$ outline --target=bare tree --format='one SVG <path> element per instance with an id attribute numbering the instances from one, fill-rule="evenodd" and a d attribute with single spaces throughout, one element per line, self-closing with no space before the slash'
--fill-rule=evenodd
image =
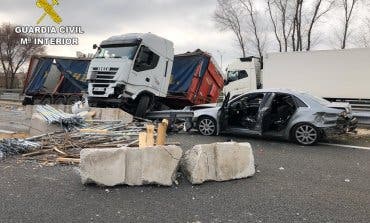
<path id="1" fill-rule="evenodd" d="M 303 0 L 296 0 L 295 3 L 295 12 L 293 18 L 293 23 L 292 28 L 293 26 L 292 35 L 292 50 L 295 51 L 302 51 L 303 47 L 302 38 L 302 16 Z"/>
<path id="2" fill-rule="evenodd" d="M 356 37 L 356 42 L 357 42 L 356 46 L 359 47 L 366 47 L 366 48 L 370 47 L 370 18 L 367 18 L 363 20 L 361 25 L 361 29 L 357 36 Z"/>
<path id="3" fill-rule="evenodd" d="M 311 37 L 312 39 L 312 35 L 313 29 L 317 22 L 326 14 L 332 9 L 334 8 L 334 5 L 335 1 L 333 0 L 328 1 L 322 0 L 317 0 L 314 2 L 313 9 L 313 10 L 311 14 L 311 18 L 307 34 L 307 45 L 306 49 L 308 52 L 311 48 L 312 42 Z M 326 2 L 326 6 L 322 6 L 325 4 Z"/>
<path id="4" fill-rule="evenodd" d="M 262 26 L 261 19 L 258 19 L 258 13 L 252 0 L 240 0 L 240 2 L 244 7 L 246 10 L 248 18 L 249 18 L 247 24 L 248 25 L 253 36 L 252 41 L 253 44 L 258 54 L 259 58 L 263 58 L 264 49 L 265 43 L 265 33 L 266 33 Z"/>
<path id="5" fill-rule="evenodd" d="M 341 45 L 341 49 L 345 49 L 347 45 L 350 30 L 351 22 L 352 20 L 355 7 L 359 1 L 360 0 L 341 0 L 340 5 L 343 10 L 344 14 L 343 13 L 344 18 L 342 26 L 343 26 L 343 32 L 340 39 Z"/>
<path id="6" fill-rule="evenodd" d="M 236 37 L 239 46 L 242 53 L 242 56 L 245 57 L 246 55 L 246 40 L 244 37 L 242 27 L 242 23 L 243 13 L 240 9 L 236 3 L 236 1 L 230 0 L 217 0 L 218 5 L 213 17 L 216 23 L 220 29 L 224 31 L 227 30 L 232 31 Z"/>
<path id="7" fill-rule="evenodd" d="M 292 4 L 290 0 L 267 0 L 267 8 L 268 12 L 272 25 L 276 41 L 277 40 L 280 52 L 283 51 L 287 52 L 288 51 L 289 39 L 291 35 L 292 31 L 292 14 L 293 16 L 292 9 Z"/>
<path id="8" fill-rule="evenodd" d="M 0 26 L 0 57 L 1 67 L 5 75 L 5 80 L 6 88 L 13 88 L 14 86 L 15 75 L 28 59 L 34 54 L 40 54 L 45 52 L 45 47 L 40 45 L 36 45 L 31 43 L 27 44 L 21 44 L 21 38 L 33 38 L 27 35 L 15 32 L 15 26 L 11 24 L 4 24 Z"/>

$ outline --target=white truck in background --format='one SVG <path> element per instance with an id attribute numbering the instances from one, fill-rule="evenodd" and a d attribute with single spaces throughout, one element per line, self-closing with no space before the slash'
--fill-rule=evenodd
<path id="1" fill-rule="evenodd" d="M 253 90 L 258 89 L 262 87 L 262 72 L 259 58 L 251 56 L 251 57 L 242 58 L 234 60 L 226 69 L 226 74 L 225 85 L 223 90 L 224 94 L 229 93 L 231 94 L 231 97 Z"/>
<path id="2" fill-rule="evenodd" d="M 263 70 L 259 69 L 261 67 L 258 59 L 240 59 L 229 65 L 227 69 L 227 80 L 228 84 L 224 87 L 224 93 L 229 92 L 233 95 L 238 94 L 259 88 L 284 88 L 308 92 L 314 95 L 333 101 L 346 101 L 361 108 L 369 108 L 370 100 L 370 48 L 363 49 L 331 50 L 301 52 L 271 53 L 264 57 L 264 63 Z M 238 76 L 234 73 L 243 74 Z"/>

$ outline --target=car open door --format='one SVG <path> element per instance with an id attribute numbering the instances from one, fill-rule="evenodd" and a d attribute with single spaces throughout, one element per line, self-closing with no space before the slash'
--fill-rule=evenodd
<path id="1" fill-rule="evenodd" d="M 230 93 L 227 93 L 227 95 L 225 97 L 221 107 L 218 112 L 218 122 L 219 124 L 217 126 L 217 134 L 221 133 L 219 132 L 221 131 L 227 127 L 228 123 L 228 106 L 230 98 Z"/>
<path id="2" fill-rule="evenodd" d="M 271 108 L 272 102 L 275 96 L 275 93 L 267 93 L 264 97 L 264 98 L 260 106 L 257 121 L 257 123 L 254 130 L 259 133 L 258 134 L 258 135 L 262 135 L 263 131 L 263 121 L 265 117 L 271 113 Z"/>

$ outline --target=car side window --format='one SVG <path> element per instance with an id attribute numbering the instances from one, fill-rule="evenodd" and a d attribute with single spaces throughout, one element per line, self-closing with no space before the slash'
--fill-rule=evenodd
<path id="1" fill-rule="evenodd" d="M 137 57 L 135 61 L 134 68 L 135 71 L 139 72 L 153 69 L 158 65 L 159 57 L 157 54 L 152 51 L 147 47 L 143 45 L 140 49 Z"/>
<path id="2" fill-rule="evenodd" d="M 252 94 L 249 94 L 245 96 L 235 100 L 236 101 L 231 102 L 230 107 L 232 108 L 241 107 L 239 108 L 248 107 L 256 107 L 256 108 L 260 107 L 261 104 L 264 98 L 265 94 L 261 93 L 256 93 Z"/>

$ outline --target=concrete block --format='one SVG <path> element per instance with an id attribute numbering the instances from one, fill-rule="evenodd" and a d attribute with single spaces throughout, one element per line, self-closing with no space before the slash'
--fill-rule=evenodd
<path id="1" fill-rule="evenodd" d="M 181 168 L 189 180 L 193 184 L 200 184 L 206 181 L 224 181 L 249 177 L 254 175 L 255 171 L 253 151 L 249 143 L 224 142 L 226 143 L 219 143 L 199 145 L 194 146 L 194 147 L 186 152 L 181 162 Z"/>
<path id="2" fill-rule="evenodd" d="M 95 183 L 100 185 L 113 186 L 119 184 L 125 180 L 125 171 L 126 173 L 125 165 L 121 165 L 125 162 L 126 156 L 126 152 L 124 149 L 116 148 L 112 148 L 108 149 L 85 149 L 81 150 L 80 154 L 81 160 L 81 174 L 82 182 L 87 183 Z"/>
<path id="3" fill-rule="evenodd" d="M 81 152 L 81 158 L 80 171 L 82 183 L 94 183 L 106 186 L 112 186 L 124 184 L 133 186 L 138 185 L 156 184 L 158 185 L 171 186 L 175 180 L 176 174 L 182 154 L 182 149 L 177 146 L 157 146 L 159 147 L 135 148 L 123 148 L 101 149 L 83 149 Z"/>
<path id="4" fill-rule="evenodd" d="M 97 120 L 110 121 L 114 121 L 119 120 L 124 122 L 125 123 L 131 123 L 133 120 L 133 116 L 130 114 L 126 112 L 121 109 L 117 108 L 91 108 L 90 112 L 91 111 L 95 111 L 96 113 L 93 119 Z"/>
<path id="5" fill-rule="evenodd" d="M 55 124 L 48 124 L 43 118 L 40 114 L 36 113 L 35 112 L 32 116 L 30 123 L 29 131 L 29 135 L 31 136 L 35 136 L 62 130 L 63 129 L 59 126 Z"/>

